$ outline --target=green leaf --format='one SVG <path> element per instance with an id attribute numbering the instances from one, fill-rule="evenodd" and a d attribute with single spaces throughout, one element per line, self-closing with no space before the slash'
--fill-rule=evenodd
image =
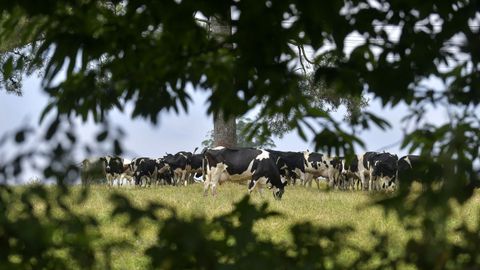
<path id="1" fill-rule="evenodd" d="M 4 64 L 3 67 L 3 73 L 4 79 L 7 79 L 11 77 L 13 70 L 13 57 L 10 56 Z"/>
<path id="2" fill-rule="evenodd" d="M 42 111 L 39 118 L 39 124 L 42 124 L 43 121 L 46 116 L 57 104 L 53 102 L 50 102 Z"/>
<path id="3" fill-rule="evenodd" d="M 107 138 L 108 134 L 108 130 L 104 130 L 104 131 L 98 134 L 96 138 L 97 142 L 101 142 L 103 141 Z"/>
<path id="4" fill-rule="evenodd" d="M 60 123 L 60 119 L 58 118 L 56 118 L 50 125 L 45 135 L 45 140 L 47 140 L 47 141 L 51 139 L 57 131 Z"/>
<path id="5" fill-rule="evenodd" d="M 21 143 L 25 141 L 25 133 L 26 131 L 24 130 L 20 130 L 22 131 L 18 131 L 15 136 L 15 142 L 17 143 Z"/>

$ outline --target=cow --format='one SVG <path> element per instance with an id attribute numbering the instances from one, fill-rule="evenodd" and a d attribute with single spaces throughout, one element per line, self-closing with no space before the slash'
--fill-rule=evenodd
<path id="1" fill-rule="evenodd" d="M 168 164 L 167 164 L 160 159 L 141 158 L 135 160 L 135 164 L 131 166 L 134 168 L 133 178 L 134 176 L 135 185 L 140 186 L 144 185 L 147 186 L 151 186 L 152 182 L 158 183 L 158 179 L 163 176 L 168 175 L 169 168 Z M 170 180 L 166 179 L 164 180 L 167 182 Z"/>
<path id="2" fill-rule="evenodd" d="M 342 174 L 348 183 L 347 186 L 352 186 L 353 181 L 352 178 L 359 180 L 360 186 L 361 189 L 368 190 L 379 189 L 381 185 L 387 186 L 391 186 L 396 177 L 397 163 L 398 157 L 389 153 L 367 152 L 361 155 L 357 155 L 349 162 L 343 161 L 343 167 Z"/>
<path id="3" fill-rule="evenodd" d="M 374 185 L 373 188 L 378 190 L 381 189 L 393 188 L 396 182 L 398 162 L 398 156 L 390 153 L 380 153 L 371 158 L 373 165 L 372 178 L 371 180 Z"/>
<path id="4" fill-rule="evenodd" d="M 303 153 L 304 157 L 305 167 L 305 172 L 310 173 L 313 177 L 310 179 L 315 179 L 317 183 L 317 187 L 319 188 L 319 182 L 318 177 L 326 178 L 330 187 L 334 187 L 338 185 L 341 175 L 343 167 L 341 159 L 337 157 L 328 157 L 323 155 L 319 153 L 304 151 Z"/>
<path id="5" fill-rule="evenodd" d="M 304 154 L 301 152 L 293 152 L 287 151 L 287 152 L 268 149 L 267 151 L 271 154 L 275 161 L 280 171 L 281 176 L 286 178 L 288 183 L 295 184 L 297 179 L 305 180 L 305 169 Z"/>
<path id="6" fill-rule="evenodd" d="M 348 162 L 345 158 L 342 162 L 343 167 L 342 171 L 342 175 L 346 182 L 347 188 L 351 187 L 353 188 L 368 189 L 371 177 L 373 170 L 373 164 L 369 161 L 371 157 L 379 153 L 375 152 L 366 152 L 368 153 L 353 156 L 353 158 Z"/>
<path id="7" fill-rule="evenodd" d="M 204 196 L 207 196 L 210 186 L 212 190 L 212 195 L 216 195 L 216 188 L 218 184 L 227 181 L 240 181 L 249 180 L 248 188 L 249 194 L 254 190 L 258 183 L 262 185 L 269 184 L 275 188 L 273 195 L 275 199 L 281 200 L 286 182 L 282 182 L 279 170 L 274 159 L 268 151 L 260 149 L 250 148 L 226 148 L 221 146 L 210 149 L 204 149 L 204 169 L 205 173 Z"/>
<path id="8" fill-rule="evenodd" d="M 184 186 L 188 184 L 188 177 L 191 170 L 191 166 L 189 163 L 193 153 L 182 151 L 175 154 L 176 155 L 168 154 L 163 157 L 163 161 L 167 163 L 170 167 L 173 173 L 174 177 L 173 181 L 175 185 L 181 182 L 184 182 Z"/>
<path id="9" fill-rule="evenodd" d="M 400 158 L 397 163 L 397 180 L 398 184 L 401 184 L 401 182 L 406 182 L 410 183 L 414 181 L 414 180 L 418 180 L 421 179 L 421 174 L 420 176 L 418 171 L 419 167 L 420 156 L 416 155 L 407 155 Z M 416 170 L 413 169 L 416 168 Z"/>
<path id="10" fill-rule="evenodd" d="M 107 185 L 112 186 L 115 179 L 119 179 L 124 170 L 124 163 L 123 158 L 119 157 L 107 156 L 104 158 L 105 162 L 105 168 L 107 181 Z"/>
<path id="11" fill-rule="evenodd" d="M 194 177 L 199 177 L 203 175 L 203 166 L 202 168 L 203 160 L 203 154 L 192 154 L 192 155 L 188 161 L 188 163 L 190 166 L 189 181 L 192 182 L 194 181 Z"/>
<path id="12" fill-rule="evenodd" d="M 118 185 L 128 184 L 127 183 L 132 186 L 133 179 L 133 175 L 134 171 L 131 169 L 130 165 L 132 162 L 131 160 L 125 159 L 123 161 L 123 171 L 119 178 Z"/>
<path id="13" fill-rule="evenodd" d="M 157 173 L 156 184 L 173 185 L 173 174 L 171 169 L 169 165 L 161 158 L 157 158 L 156 162 L 157 164 Z"/>

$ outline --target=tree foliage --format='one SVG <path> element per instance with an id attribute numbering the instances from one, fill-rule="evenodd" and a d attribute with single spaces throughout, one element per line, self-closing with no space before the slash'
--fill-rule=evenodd
<path id="1" fill-rule="evenodd" d="M 350 1 L 346 0 L 228 1 L 195 0 L 119 1 L 24 0 L 0 2 L 3 18 L 0 23 L 0 36 L 3 43 L 18 39 L 14 28 L 24 22 L 29 22 L 17 44 L 26 44 L 32 40 L 37 41 L 25 49 L 34 57 L 28 64 L 21 58 L 7 57 L 1 66 L 4 80 L 13 74 L 35 69 L 37 64 L 46 61 L 42 73 L 42 85 L 51 99 L 41 118 L 50 120 L 41 139 L 49 146 L 45 149 L 22 149 L 12 158 L 0 164 L 1 180 L 16 179 L 26 162 L 40 156 L 48 160 L 43 170 L 44 177 L 57 180 L 62 191 L 68 193 L 67 183 L 79 175 L 69 152 L 78 145 L 69 122 L 74 115 L 86 119 L 90 113 L 96 121 L 106 123 L 107 112 L 114 107 L 122 109 L 126 103 L 133 103 L 132 117 L 146 117 L 156 124 L 161 111 L 188 109 L 189 94 L 184 90 L 187 85 L 209 92 L 208 113 L 215 114 L 221 111 L 227 116 L 242 116 L 260 103 L 260 118 L 281 114 L 289 119 L 289 125 L 303 137 L 307 128 L 313 131 L 317 150 L 352 156 L 354 145 L 364 145 L 353 131 L 357 128 L 367 129 L 373 125 L 388 129 L 389 122 L 365 110 L 351 120 L 347 129 L 327 111 L 311 106 L 310 97 L 298 89 L 303 75 L 297 71 L 299 56 L 291 42 L 314 49 L 312 62 L 317 63 L 327 55 L 335 55 L 334 65 L 315 65 L 315 83 L 323 83 L 337 95 L 360 98 L 366 91 L 386 105 L 406 104 L 411 110 L 404 123 L 413 123 L 415 129 L 406 134 L 402 147 L 420 152 L 424 165 L 417 168 L 423 175 L 425 191 L 412 197 L 409 181 L 402 183 L 397 194 L 379 202 L 386 210 L 399 216 L 418 237 L 412 238 L 399 256 L 391 257 L 381 249 L 388 241 L 388 235 L 371 235 L 378 243 L 370 254 L 361 253 L 354 265 L 340 266 L 331 251 L 349 249 L 341 238 L 342 228 L 324 229 L 305 224 L 294 227 L 293 238 L 296 244 L 295 251 L 260 241 L 249 232 L 229 224 L 229 216 L 210 225 L 201 219 L 186 221 L 176 218 L 166 220 L 160 234 L 163 238 L 146 255 L 162 251 L 162 258 L 171 259 L 180 242 L 173 244 L 169 236 L 177 230 L 198 232 L 195 244 L 201 247 L 213 247 L 206 256 L 173 257 L 170 266 L 210 268 L 213 260 L 223 266 L 238 263 L 238 268 L 250 268 L 266 264 L 277 266 L 278 258 L 286 265 L 316 268 L 363 268 L 366 260 L 381 258 L 376 267 L 394 269 L 407 265 L 421 269 L 465 269 L 478 267 L 478 232 L 463 225 L 457 226 L 460 242 L 452 242 L 445 233 L 452 203 L 463 204 L 471 198 L 474 184 L 480 178 L 474 165 L 478 160 L 480 128 L 478 106 L 480 101 L 479 6 L 478 1 Z M 22 268 L 55 268 L 63 266 L 52 253 L 35 250 L 34 246 L 10 248 L 15 243 L 44 243 L 41 247 L 53 245 L 67 250 L 81 242 L 84 267 L 92 266 L 89 238 L 57 238 L 55 244 L 41 239 L 42 233 L 33 233 L 44 225 L 50 228 L 59 221 L 43 224 L 33 217 L 27 200 L 21 200 L 25 215 L 5 215 L 12 195 L 6 187 L 2 187 L 0 244 L 7 253 L 2 252 L 1 263 L 9 267 L 17 261 Z M 194 16 L 221 16 L 230 10 L 237 15 L 232 22 L 233 34 L 221 40 L 211 38 Z M 448 122 L 440 127 L 426 124 L 425 108 L 432 105 L 450 110 Z M 111 202 L 132 217 L 152 216 L 156 207 L 139 210 L 119 197 Z M 243 252 L 235 253 L 230 241 L 216 241 L 208 235 L 217 224 L 226 225 L 221 227 L 227 240 L 237 241 Z M 121 132 L 110 132 L 111 152 L 121 154 Z M 230 213 L 249 225 L 253 219 L 241 219 L 253 213 L 250 207 L 240 208 Z M 14 133 L 15 144 L 23 144 L 33 132 L 30 127 Z M 249 127 L 269 135 L 269 124 L 264 121 L 256 121 Z M 16 233 L 2 229 L 20 226 L 23 218 L 30 229 Z M 426 82 L 434 77 L 442 81 L 441 89 L 434 88 Z M 152 267 L 165 268 L 164 261 L 152 259 Z M 352 45 L 351 36 L 360 36 L 362 40 Z M 19 255 L 18 249 L 40 256 Z M 69 222 L 79 217 L 72 213 L 65 222 Z M 38 191 L 27 189 L 24 198 Z M 225 49 L 224 42 L 234 44 L 233 48 Z M 73 235 L 84 236 L 80 227 Z M 266 248 L 257 250 L 253 241 Z M 228 251 L 223 257 L 216 250 Z M 58 199 L 61 209 L 67 209 Z M 0 143 L 10 140 L 4 136 Z M 251 260 L 253 253 L 259 260 Z"/>

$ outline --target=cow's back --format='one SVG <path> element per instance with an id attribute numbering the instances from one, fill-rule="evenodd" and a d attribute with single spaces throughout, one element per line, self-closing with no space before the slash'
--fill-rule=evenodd
<path id="1" fill-rule="evenodd" d="M 215 149 L 210 149 L 205 152 L 205 157 L 208 163 L 208 167 L 216 167 L 219 163 L 226 165 L 226 169 L 229 175 L 233 175 L 240 174 L 244 173 L 251 165 L 251 169 L 254 171 L 258 164 L 255 160 L 263 151 L 252 148 L 227 148 L 217 149 L 213 148 Z"/>

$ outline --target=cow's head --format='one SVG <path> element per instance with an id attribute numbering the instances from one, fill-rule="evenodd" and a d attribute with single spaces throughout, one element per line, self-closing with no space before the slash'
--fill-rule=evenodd
<path id="1" fill-rule="evenodd" d="M 273 195 L 276 200 L 281 200 L 282 197 L 284 192 L 284 188 L 277 188 L 273 191 Z"/>

